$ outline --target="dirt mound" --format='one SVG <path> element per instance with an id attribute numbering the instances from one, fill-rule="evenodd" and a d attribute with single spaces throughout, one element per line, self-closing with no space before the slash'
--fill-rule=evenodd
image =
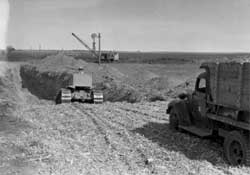
<path id="1" fill-rule="evenodd" d="M 108 77 L 105 77 L 105 80 L 101 82 L 96 85 L 104 94 L 104 101 L 116 102 L 119 101 L 119 102 L 126 101 L 132 103 L 139 102 L 143 99 L 142 95 L 138 90 L 133 87 L 129 85 L 118 81 Z"/>
<path id="2" fill-rule="evenodd" d="M 38 62 L 39 61 L 34 62 L 31 64 L 22 65 L 20 70 L 20 74 L 22 78 L 22 83 L 23 87 L 28 88 L 31 93 L 42 99 L 54 100 L 60 88 L 67 87 L 71 83 L 73 73 L 76 72 L 78 67 L 83 67 L 84 71 L 89 74 L 92 74 L 93 78 L 94 89 L 98 89 L 104 91 L 104 99 L 107 101 L 120 101 L 137 102 L 141 100 L 140 93 L 135 89 L 124 83 L 123 82 L 127 77 L 119 71 L 119 70 L 108 65 L 103 65 L 99 66 L 93 63 L 87 63 L 81 60 L 77 60 L 72 57 L 66 56 L 62 54 L 57 54 L 59 55 L 49 56 Z"/>
<path id="3" fill-rule="evenodd" d="M 60 88 L 65 87 L 69 84 L 72 79 L 72 74 L 77 71 L 78 67 L 84 67 L 88 64 L 81 60 L 77 60 L 72 57 L 67 56 L 62 53 L 57 54 L 49 56 L 39 61 L 35 61 L 30 64 L 22 65 L 20 69 L 20 73 L 22 80 L 22 86 L 41 99 L 54 100 Z"/>
<path id="4" fill-rule="evenodd" d="M 74 57 L 67 56 L 62 53 L 58 53 L 57 55 L 52 55 L 48 56 L 43 59 L 39 61 L 35 61 L 32 63 L 36 63 L 36 67 L 41 71 L 46 72 L 44 71 L 49 71 L 53 70 L 55 72 L 62 72 L 67 71 L 65 72 L 73 71 L 80 67 L 85 68 L 85 67 L 87 64 L 86 62 L 82 60 L 78 60 L 74 59 Z"/>
<path id="5" fill-rule="evenodd" d="M 88 63 L 84 61 L 75 59 L 72 57 L 66 56 L 61 53 L 56 55 L 47 57 L 40 61 L 33 62 L 32 64 L 25 65 L 21 67 L 21 75 L 23 82 L 23 86 L 28 88 L 30 92 L 42 99 L 54 100 L 60 88 L 70 85 L 73 73 L 76 72 L 78 67 L 83 67 L 84 71 L 85 72 L 92 75 L 94 88 L 97 89 L 102 90 L 104 94 L 104 100 L 113 102 L 117 101 L 138 102 L 144 100 L 148 101 L 167 100 L 169 93 L 177 84 L 183 83 L 183 78 L 179 76 L 179 83 L 176 83 L 178 79 L 171 79 L 171 70 L 168 71 L 168 67 L 160 68 L 164 70 L 164 74 L 159 74 L 157 71 L 157 67 L 148 67 L 148 69 L 144 69 L 144 65 L 136 65 L 130 66 L 125 64 L 119 67 L 112 64 L 103 64 L 100 66 L 94 63 Z"/>
<path id="6" fill-rule="evenodd" d="M 195 88 L 196 77 L 190 77 L 192 78 L 188 79 L 184 82 L 173 88 L 169 89 L 169 91 L 165 94 L 169 97 L 175 98 L 178 97 L 179 94 L 184 93 L 191 93 Z"/>

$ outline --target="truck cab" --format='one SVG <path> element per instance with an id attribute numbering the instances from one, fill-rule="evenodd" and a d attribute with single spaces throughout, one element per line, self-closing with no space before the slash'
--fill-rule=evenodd
<path id="1" fill-rule="evenodd" d="M 167 110 L 167 114 L 170 114 L 175 113 L 176 118 L 174 120 L 171 114 L 170 120 L 172 121 L 175 120 L 176 122 L 170 124 L 174 124 L 176 125 L 172 127 L 177 129 L 177 122 L 178 124 L 178 128 L 183 127 L 186 131 L 190 125 L 191 127 L 197 124 L 197 128 L 201 126 L 202 126 L 203 128 L 206 123 L 206 117 L 207 97 L 209 96 L 208 91 L 209 93 L 208 82 L 207 72 L 203 72 L 197 77 L 194 91 L 190 93 L 183 93 L 179 95 L 179 99 L 176 99 L 169 103 Z M 201 134 L 200 130 L 197 130 L 198 134 Z M 208 136 L 212 133 L 207 133 Z"/>

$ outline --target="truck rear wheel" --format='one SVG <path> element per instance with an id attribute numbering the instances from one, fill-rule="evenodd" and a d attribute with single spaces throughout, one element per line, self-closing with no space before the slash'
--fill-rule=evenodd
<path id="1" fill-rule="evenodd" d="M 178 122 L 178 117 L 175 111 L 173 110 L 175 109 L 171 109 L 169 116 L 169 125 L 170 129 L 174 131 L 178 130 L 179 120 Z"/>
<path id="2" fill-rule="evenodd" d="M 224 143 L 224 147 L 225 155 L 227 159 L 231 165 L 236 166 L 250 163 L 250 157 L 249 150 L 250 152 L 249 144 L 247 144 L 247 140 L 240 132 L 236 131 L 231 131 L 226 137 Z"/>

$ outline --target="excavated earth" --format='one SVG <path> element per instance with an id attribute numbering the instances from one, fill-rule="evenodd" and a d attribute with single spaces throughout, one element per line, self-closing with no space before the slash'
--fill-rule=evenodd
<path id="1" fill-rule="evenodd" d="M 103 91 L 105 101 L 116 102 L 120 102 L 124 101 L 132 103 L 143 101 L 163 101 L 174 94 L 172 90 L 174 88 L 178 85 L 183 85 L 183 79 L 190 81 L 188 78 L 190 73 L 180 69 L 180 66 L 175 67 L 181 71 L 179 72 L 170 67 L 179 78 L 171 78 L 171 76 L 167 76 L 169 73 L 164 66 L 158 65 L 158 67 L 153 65 L 127 64 L 104 64 L 100 65 L 92 63 L 88 63 L 82 60 L 76 60 L 75 58 L 67 56 L 62 53 L 49 56 L 39 61 L 34 61 L 28 64 L 21 65 L 20 72 L 22 80 L 22 86 L 27 89 L 33 94 L 41 99 L 51 100 L 55 100 L 57 94 L 60 88 L 67 87 L 72 79 L 73 73 L 77 72 L 79 67 L 82 67 L 87 74 L 92 74 L 94 89 Z M 198 66 L 193 65 L 189 67 L 192 72 L 190 77 L 195 77 Z"/>
<path id="2" fill-rule="evenodd" d="M 0 126 L 0 174 L 22 174 L 33 175 L 38 174 L 59 175 L 63 174 L 67 175 L 94 174 L 160 174 L 164 175 L 168 174 L 172 175 L 211 174 L 250 174 L 250 168 L 246 167 L 230 167 L 224 159 L 221 143 L 208 139 L 202 139 L 184 132 L 174 132 L 168 129 L 169 119 L 165 112 L 168 103 L 171 99 L 167 98 L 163 101 L 150 102 L 142 101 L 138 103 L 118 102 L 107 102 L 103 104 L 82 104 L 78 103 L 55 105 L 53 102 L 39 99 L 31 94 L 27 89 L 22 88 L 19 72 L 19 65 L 15 63 L 10 64 L 4 63 L 0 65 L 5 68 L 0 75 L 1 85 L 0 83 L 1 102 L 2 112 Z M 177 89 L 186 88 L 186 83 L 177 87 Z"/>
<path id="3" fill-rule="evenodd" d="M 72 78 L 73 73 L 77 72 L 78 68 L 82 67 L 85 73 L 91 74 L 93 78 L 94 89 L 102 90 L 104 94 L 104 101 L 121 101 L 136 102 L 141 101 L 142 98 L 140 93 L 134 88 L 126 83 L 122 82 L 126 77 L 116 69 L 107 65 L 98 66 L 97 64 L 91 63 L 87 63 L 81 60 L 77 60 L 72 57 L 67 56 L 60 54 L 49 56 L 40 61 L 36 61 L 30 64 L 26 64 L 21 66 L 20 73 L 22 79 L 22 83 L 23 87 L 29 89 L 30 92 L 41 99 L 54 100 L 60 88 L 67 87 L 67 86 Z"/>

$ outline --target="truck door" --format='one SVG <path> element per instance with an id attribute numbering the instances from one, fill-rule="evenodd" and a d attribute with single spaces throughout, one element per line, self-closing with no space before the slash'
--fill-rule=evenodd
<path id="1" fill-rule="evenodd" d="M 207 88 L 206 73 L 202 74 L 197 78 L 195 87 L 195 91 L 193 94 L 193 102 L 192 119 L 193 123 L 198 127 L 202 128 L 206 128 L 208 124 L 206 116 L 206 98 Z"/>

